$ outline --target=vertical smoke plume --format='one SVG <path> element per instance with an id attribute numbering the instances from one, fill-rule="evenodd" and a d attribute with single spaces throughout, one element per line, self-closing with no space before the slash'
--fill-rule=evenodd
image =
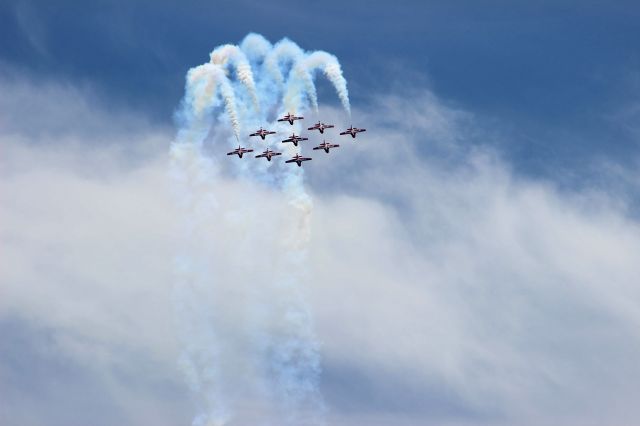
<path id="1" fill-rule="evenodd" d="M 254 33 L 249 33 L 243 40 L 240 45 L 240 48 L 245 54 L 249 60 L 255 63 L 262 61 L 273 48 L 270 42 L 261 35 Z"/>
<path id="2" fill-rule="evenodd" d="M 202 119 L 202 115 L 215 103 L 215 96 L 219 88 L 226 113 L 231 123 L 236 138 L 240 137 L 240 124 L 237 111 L 235 93 L 229 80 L 220 66 L 212 64 L 204 64 L 189 70 L 187 74 L 187 85 L 185 91 L 186 92 L 181 111 L 179 113 L 179 118 L 188 120 L 180 127 L 179 132 L 189 131 L 198 119 Z"/>
<path id="3" fill-rule="evenodd" d="M 202 146 L 211 126 L 211 112 L 219 103 L 217 93 L 220 77 L 212 65 L 206 64 L 190 69 L 186 79 L 185 96 L 176 118 L 180 126 L 176 139 L 171 145 L 170 156 L 170 173 L 173 184 L 172 190 L 185 219 L 181 226 L 179 255 L 176 260 L 176 281 L 173 289 L 176 313 L 184 348 L 179 364 L 192 391 L 202 396 L 200 412 L 193 422 L 193 426 L 210 425 L 224 425 L 230 418 L 228 404 L 219 380 L 220 355 L 217 349 L 221 346 L 215 330 L 207 326 L 211 322 L 205 318 L 211 313 L 199 302 L 206 287 L 211 271 L 202 252 L 195 249 L 195 241 L 199 239 L 206 221 L 202 213 L 213 214 L 217 211 L 217 202 L 213 193 L 202 186 L 216 179 L 216 168 L 214 162 L 203 154 Z"/>
<path id="4" fill-rule="evenodd" d="M 269 74 L 280 88 L 283 86 L 285 80 L 280 67 L 286 65 L 289 63 L 295 63 L 304 57 L 304 52 L 298 45 L 289 39 L 285 38 L 275 44 L 272 50 L 266 55 L 265 62 L 265 66 Z"/>
<path id="5" fill-rule="evenodd" d="M 343 76 L 340 64 L 335 56 L 323 51 L 317 51 L 308 55 L 294 65 L 294 69 L 292 73 L 293 78 L 297 78 L 301 81 L 315 111 L 318 112 L 318 104 L 317 95 L 314 83 L 314 74 L 317 70 L 321 70 L 334 87 L 342 104 L 345 111 L 350 114 L 350 106 L 346 80 Z M 297 87 L 292 85 L 290 89 L 295 92 Z"/>
<path id="6" fill-rule="evenodd" d="M 211 66 L 205 64 L 190 69 L 187 74 L 187 84 L 185 90 L 186 91 L 183 108 L 181 112 L 183 115 L 188 114 L 186 119 L 190 122 L 182 128 L 190 128 L 197 116 L 201 117 L 204 112 L 211 104 L 215 96 L 217 87 L 217 83 L 214 72 L 210 71 Z"/>
<path id="7" fill-rule="evenodd" d="M 235 94 L 231 85 L 221 69 L 217 68 L 216 70 L 219 78 L 219 84 L 227 115 L 231 123 L 236 139 L 239 140 L 240 136 L 240 124 L 237 111 L 235 99 Z"/>
<path id="8" fill-rule="evenodd" d="M 247 58 L 243 52 L 238 46 L 228 44 L 219 47 L 210 53 L 210 57 L 211 63 L 224 67 L 228 65 L 235 66 L 238 79 L 246 88 L 250 95 L 255 108 L 259 110 L 259 103 L 252 71 Z"/>
<path id="9" fill-rule="evenodd" d="M 223 45 L 211 51 L 210 62 L 193 68 L 188 72 L 184 99 L 176 116 L 179 126 L 176 138 L 171 148 L 171 174 L 184 217 L 180 255 L 176 264 L 176 311 L 184 344 L 184 350 L 180 363 L 194 392 L 201 400 L 200 410 L 193 422 L 194 426 L 221 426 L 233 421 L 255 424 L 255 419 L 249 420 L 246 399 L 252 400 L 252 409 L 263 424 L 323 425 L 324 404 L 319 389 L 320 361 L 319 346 L 313 330 L 313 316 L 304 296 L 306 253 L 310 236 L 311 198 L 304 188 L 304 169 L 280 163 L 245 160 L 228 163 L 215 159 L 225 149 L 223 133 L 211 125 L 230 123 L 237 138 L 251 126 L 265 125 L 269 128 L 285 128 L 267 115 L 285 110 L 303 114 L 309 103 L 317 110 L 318 103 L 314 80 L 317 71 L 322 71 L 333 85 L 345 110 L 349 112 L 348 92 L 339 62 L 334 56 L 324 52 L 306 53 L 292 41 L 284 39 L 273 45 L 259 34 L 248 34 L 239 46 Z M 222 276 L 233 277 L 214 257 L 220 250 L 215 227 L 225 223 L 233 225 L 237 241 L 224 246 L 252 246 L 251 234 L 246 227 L 246 217 L 261 209 L 249 195 L 235 208 L 219 201 L 218 184 L 226 164 L 233 164 L 242 180 L 267 185 L 276 190 L 289 207 L 288 220 L 277 231 L 276 251 L 265 255 L 267 264 L 273 265 L 273 272 L 245 288 L 238 282 L 232 294 L 220 295 Z M 285 130 L 300 133 L 300 124 L 296 123 Z M 232 339 L 226 327 L 234 323 Z M 293 147 L 286 147 L 290 154 L 298 151 Z M 255 106 L 246 107 L 245 100 Z M 268 147 L 272 140 L 263 142 Z"/>

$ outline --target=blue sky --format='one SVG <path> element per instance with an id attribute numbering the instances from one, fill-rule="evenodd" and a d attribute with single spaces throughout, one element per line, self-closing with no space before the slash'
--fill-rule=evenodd
<path id="1" fill-rule="evenodd" d="M 444 100 L 496 121 L 510 140 L 503 147 L 526 172 L 557 176 L 557 168 L 583 171 L 596 157 L 627 163 L 637 151 L 637 128 L 632 124 L 637 115 L 625 118 L 625 108 L 633 106 L 640 94 L 638 71 L 640 67 L 638 8 L 633 2 L 472 2 L 458 1 L 436 2 L 323 2 L 317 5 L 283 1 L 265 2 L 206 2 L 160 3 L 151 1 L 119 2 L 101 1 L 88 8 L 84 2 L 64 1 L 53 4 L 29 1 L 7 1 L 0 6 L 1 30 L 0 59 L 7 65 L 43 79 L 89 83 L 116 105 L 134 105 L 159 121 L 169 122 L 183 90 L 183 76 L 189 67 L 206 59 L 206 53 L 218 43 L 237 41 L 252 30 L 276 41 L 286 35 L 306 48 L 327 50 L 339 56 L 350 84 L 353 103 L 363 102 L 373 93 L 413 90 L 427 85 Z M 405 75 L 412 75 L 412 87 L 407 87 Z"/>
<path id="2" fill-rule="evenodd" d="M 5 425 L 188 425 L 218 391 L 234 412 L 227 426 L 280 424 L 277 384 L 261 366 L 263 346 L 254 345 L 255 321 L 288 296 L 276 284 L 286 235 L 299 225 L 310 232 L 302 281 L 322 366 L 320 385 L 331 425 L 586 425 L 638 423 L 640 384 L 640 254 L 640 145 L 640 7 L 632 2 L 507 1 L 377 2 L 270 2 L 56 1 L 9 0 L 0 3 L 0 331 L 0 424 Z M 341 148 L 304 165 L 305 190 L 314 202 L 293 209 L 289 193 L 263 178 L 280 165 L 219 160 L 229 121 L 219 118 L 197 163 L 195 185 L 176 191 L 174 114 L 184 94 L 186 71 L 209 60 L 209 51 L 223 43 L 238 43 L 252 31 L 274 42 L 287 36 L 306 50 L 325 50 L 339 57 L 350 93 L 354 124 L 369 129 L 355 140 L 340 138 Z M 317 79 L 322 118 L 341 127 L 349 124 L 329 83 Z M 191 255 L 197 271 L 190 285 L 180 287 L 181 260 Z M 273 317 L 264 335 L 277 337 L 285 326 Z M 201 364 L 185 362 L 187 352 L 194 351 Z"/>

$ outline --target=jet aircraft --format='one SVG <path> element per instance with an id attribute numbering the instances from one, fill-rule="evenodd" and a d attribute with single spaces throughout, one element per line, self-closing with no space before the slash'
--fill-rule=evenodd
<path id="1" fill-rule="evenodd" d="M 291 142 L 295 145 L 293 146 L 298 146 L 298 143 L 301 141 L 308 140 L 308 138 L 298 136 L 293 133 L 290 137 L 282 141 L 282 143 L 286 143 Z"/>
<path id="2" fill-rule="evenodd" d="M 336 148 L 340 146 L 339 144 L 332 144 L 323 140 L 323 142 L 317 146 L 312 149 L 314 150 L 318 150 L 323 149 L 328 154 L 331 148 Z"/>
<path id="3" fill-rule="evenodd" d="M 324 130 L 328 128 L 333 128 L 334 126 L 335 125 L 321 123 L 319 120 L 318 123 L 315 124 L 311 127 L 307 129 L 310 130 L 319 130 L 322 135 L 324 131 Z"/>
<path id="4" fill-rule="evenodd" d="M 270 151 L 272 150 L 267 149 L 261 154 L 254 156 L 257 158 L 265 158 L 269 161 L 271 161 L 271 159 L 273 156 L 277 156 L 283 154 L 279 152 Z"/>
<path id="5" fill-rule="evenodd" d="M 351 138 L 355 138 L 357 133 L 366 131 L 367 130 L 363 128 L 363 129 L 351 127 L 345 131 L 340 133 L 340 135 L 344 135 L 349 134 L 353 137 Z"/>
<path id="6" fill-rule="evenodd" d="M 253 152 L 253 149 L 247 149 L 240 146 L 237 146 L 239 147 L 231 152 L 227 153 L 227 155 L 238 155 L 240 159 L 241 158 L 242 158 L 244 153 Z"/>
<path id="7" fill-rule="evenodd" d="M 288 121 L 292 126 L 294 122 L 296 120 L 301 120 L 305 117 L 300 116 L 296 116 L 290 113 L 287 113 L 287 114 L 277 120 L 277 121 L 282 122 Z"/>
<path id="8" fill-rule="evenodd" d="M 301 167 L 303 161 L 309 161 L 313 159 L 309 157 L 305 157 L 298 155 L 300 154 L 297 154 L 294 156 L 289 160 L 285 161 L 287 163 L 294 163 L 294 162 L 299 166 L 297 167 Z"/>
<path id="9" fill-rule="evenodd" d="M 261 126 L 261 128 L 254 133 L 253 133 L 249 135 L 250 137 L 255 136 L 260 136 L 262 140 L 265 140 L 266 135 L 273 134 L 277 133 L 275 131 L 271 131 L 264 129 Z"/>

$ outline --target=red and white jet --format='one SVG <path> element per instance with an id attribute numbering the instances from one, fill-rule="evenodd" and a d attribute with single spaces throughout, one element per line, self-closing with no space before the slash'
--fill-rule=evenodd
<path id="1" fill-rule="evenodd" d="M 333 128 L 334 126 L 335 125 L 321 123 L 320 120 L 319 122 L 312 126 L 313 127 L 308 128 L 308 130 L 319 130 L 322 135 L 324 131 L 324 130 L 328 128 Z"/>
<path id="2" fill-rule="evenodd" d="M 260 136 L 262 140 L 265 140 L 266 135 L 273 134 L 277 133 L 275 131 L 271 131 L 264 129 L 261 126 L 261 128 L 254 133 L 253 133 L 249 135 L 250 137 L 255 136 Z"/>
<path id="3" fill-rule="evenodd" d="M 269 161 L 271 161 L 271 159 L 273 156 L 277 156 L 282 154 L 279 152 L 275 152 L 268 149 L 261 154 L 254 156 L 257 158 L 265 158 Z"/>
<path id="4" fill-rule="evenodd" d="M 345 131 L 340 133 L 340 135 L 344 135 L 349 134 L 353 137 L 351 138 L 355 138 L 357 133 L 366 131 L 366 129 L 362 128 L 363 129 L 351 127 Z"/>
<path id="5" fill-rule="evenodd" d="M 292 126 L 294 122 L 296 120 L 301 120 L 305 117 L 300 116 L 296 116 L 290 113 L 288 113 L 276 121 L 281 122 L 288 121 Z"/>
<path id="6" fill-rule="evenodd" d="M 328 154 L 331 148 L 336 148 L 340 146 L 339 144 L 332 144 L 323 140 L 323 142 L 317 146 L 312 149 L 314 150 L 318 150 L 323 149 Z"/>
<path id="7" fill-rule="evenodd" d="M 301 166 L 303 161 L 309 161 L 313 159 L 309 157 L 303 157 L 298 154 L 296 154 L 296 155 L 292 157 L 293 158 L 284 162 L 289 163 L 293 163 L 295 162 L 298 166 L 299 167 Z"/>
<path id="8" fill-rule="evenodd" d="M 247 149 L 240 146 L 237 146 L 239 147 L 231 152 L 227 153 L 227 155 L 238 155 L 240 159 L 241 158 L 242 158 L 244 153 L 253 152 L 253 149 Z"/>
<path id="9" fill-rule="evenodd" d="M 295 145 L 293 146 L 298 146 L 298 143 L 301 141 L 308 140 L 308 138 L 298 136 L 293 133 L 290 137 L 282 141 L 282 143 L 286 143 L 291 142 Z"/>

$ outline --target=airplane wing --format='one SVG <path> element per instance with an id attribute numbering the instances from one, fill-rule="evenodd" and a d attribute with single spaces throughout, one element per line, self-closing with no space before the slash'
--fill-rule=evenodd
<path id="1" fill-rule="evenodd" d="M 317 146 L 312 149 L 315 150 L 325 149 L 321 146 Z"/>
<path id="2" fill-rule="evenodd" d="M 267 155 L 263 153 L 263 154 L 256 155 L 255 158 L 259 158 L 266 157 Z"/>
<path id="3" fill-rule="evenodd" d="M 234 151 L 235 152 L 230 152 L 226 154 L 228 155 L 235 155 L 238 153 Z"/>
<path id="4" fill-rule="evenodd" d="M 252 152 L 255 150 L 251 149 L 245 149 L 244 152 Z"/>
<path id="5" fill-rule="evenodd" d="M 341 146 L 338 144 L 331 144 L 327 147 L 331 148 L 335 148 Z"/>
<path id="6" fill-rule="evenodd" d="M 334 128 L 334 125 L 327 124 L 323 126 L 326 128 Z"/>
<path id="7" fill-rule="evenodd" d="M 340 135 L 346 135 L 351 133 L 346 131 L 345 132 L 341 132 Z"/>
<path id="8" fill-rule="evenodd" d="M 286 160 L 285 163 L 292 163 L 298 161 L 294 159 L 289 159 L 291 160 Z"/>
<path id="9" fill-rule="evenodd" d="M 298 160 L 303 161 L 308 161 L 313 159 L 309 157 L 303 157 L 305 158 L 301 158 Z"/>

